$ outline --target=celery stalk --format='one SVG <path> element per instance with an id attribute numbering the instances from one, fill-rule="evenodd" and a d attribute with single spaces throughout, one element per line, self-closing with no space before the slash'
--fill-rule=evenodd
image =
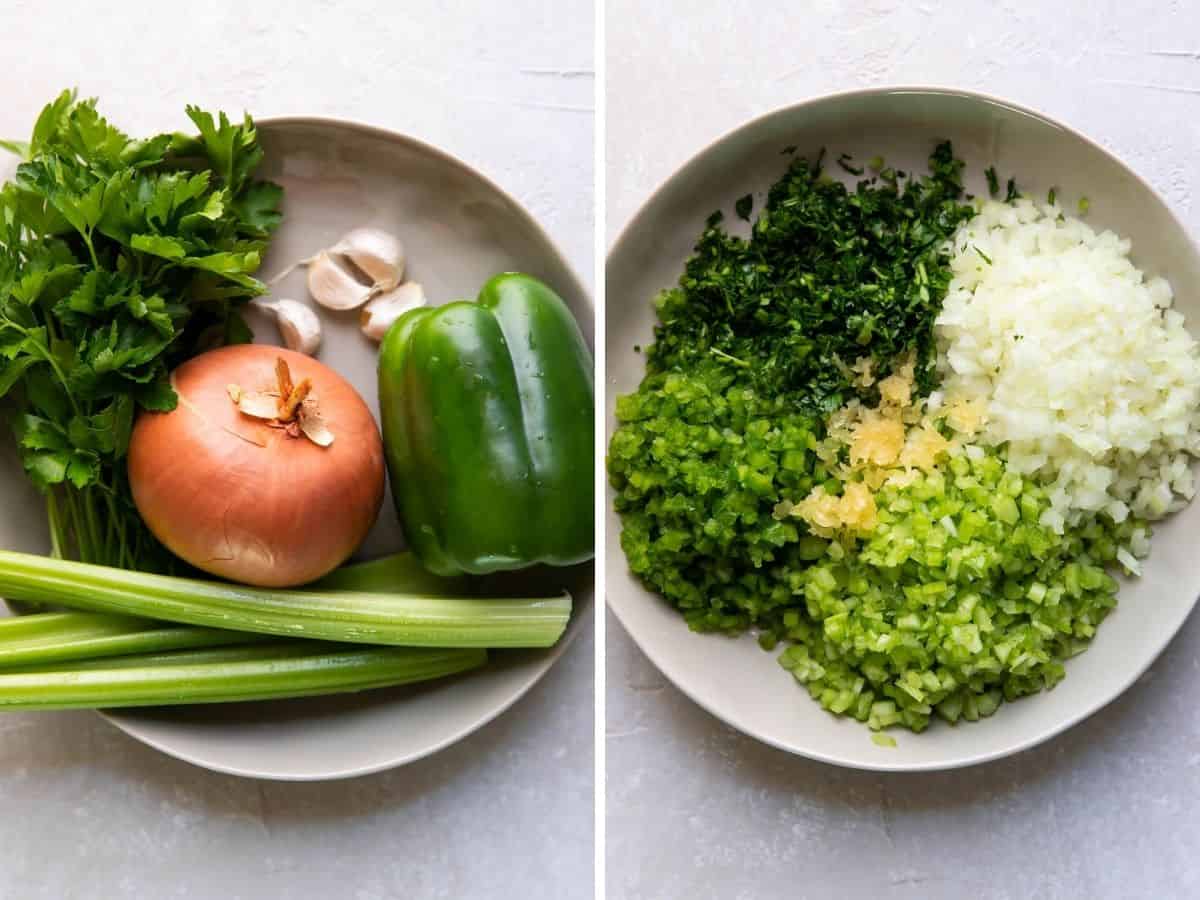
<path id="1" fill-rule="evenodd" d="M 7 669 L 0 673 L 98 670 L 220 663 L 329 654 L 363 650 L 361 645 L 305 640 L 289 640 L 272 637 L 265 638 L 243 635 L 248 639 L 265 641 L 261 643 L 132 654 L 124 656 L 84 659 L 64 662 L 28 665 Z"/>
<path id="2" fill-rule="evenodd" d="M 100 660 L 73 668 L 0 674 L 0 709 L 36 710 L 82 708 L 107 708 L 230 702 L 290 698 L 358 691 L 435 679 L 479 667 L 487 661 L 485 649 L 433 649 L 384 647 L 336 649 L 300 641 L 286 645 L 185 651 L 177 662 L 141 657 Z"/>
<path id="3" fill-rule="evenodd" d="M 0 669 L 131 654 L 246 643 L 255 639 L 241 632 L 172 624 L 102 613 L 67 612 L 63 613 L 40 613 L 0 619 Z"/>
<path id="4" fill-rule="evenodd" d="M 344 565 L 307 587 L 311 590 L 391 593 L 398 590 L 408 593 L 419 592 L 433 596 L 462 596 L 479 594 L 478 584 L 465 577 L 446 577 L 435 575 L 425 569 L 416 555 L 410 552 L 400 552 L 368 561 Z"/>
<path id="5" fill-rule="evenodd" d="M 251 588 L 224 583 L 137 572 L 0 550 L 0 596 L 17 600 L 57 604 L 75 609 L 123 614 L 247 632 L 371 644 L 434 647 L 545 647 L 553 645 L 564 631 L 572 608 L 569 594 L 511 599 L 441 595 L 425 591 L 280 590 Z"/>

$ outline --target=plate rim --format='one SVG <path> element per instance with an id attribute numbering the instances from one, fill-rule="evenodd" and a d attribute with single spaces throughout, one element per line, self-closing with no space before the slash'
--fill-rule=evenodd
<path id="1" fill-rule="evenodd" d="M 717 712 L 714 705 L 672 675 L 657 652 L 640 639 L 610 599 L 616 593 L 607 589 L 608 557 L 605 561 L 605 607 L 611 611 L 632 641 L 670 683 L 705 712 L 755 740 L 789 754 L 846 769 L 885 773 L 949 771 L 993 762 L 1033 748 L 1053 739 L 1104 709 L 1128 691 L 1161 656 L 1197 608 L 1200 595 L 1192 597 L 1190 604 L 1149 656 L 1116 691 L 1036 734 L 990 751 L 964 755 L 941 761 L 906 763 L 849 759 L 825 752 L 799 749 L 752 726 L 739 711 Z M 768 119 L 797 113 L 809 107 L 834 101 L 851 101 L 861 98 L 913 94 L 953 97 L 1002 108 L 1028 116 L 1083 142 L 1123 170 L 1157 201 L 1199 257 L 1200 246 L 1163 195 L 1139 173 L 1112 152 L 1077 129 L 1037 109 L 989 93 L 944 85 L 899 83 L 825 93 L 770 109 L 751 117 L 710 140 L 680 164 L 651 191 L 622 226 L 606 253 L 605 272 L 617 255 L 626 253 L 625 245 L 631 241 L 633 229 L 645 210 L 683 178 L 692 167 L 720 146 L 762 126 Z M 608 523 L 620 521 L 612 506 L 613 490 L 606 482 L 605 540 L 619 542 L 619 533 L 609 534 Z M 612 419 L 614 398 L 605 397 L 605 448 L 612 434 L 608 427 Z M 660 596 L 639 585 L 639 591 L 656 602 L 664 602 Z M 610 307 L 605 305 L 605 332 L 607 336 Z M 606 374 L 608 358 L 605 345 Z"/>
<path id="2" fill-rule="evenodd" d="M 558 643 L 546 651 L 525 683 L 501 704 L 437 742 L 420 750 L 389 757 L 378 762 L 322 772 L 279 773 L 243 766 L 214 763 L 199 754 L 171 746 L 169 741 L 147 735 L 136 721 L 130 721 L 119 711 L 93 710 L 96 714 L 130 737 L 166 755 L 210 771 L 238 777 L 285 782 L 317 782 L 342 780 L 374 774 L 407 765 L 438 753 L 483 728 L 511 709 L 538 684 L 565 653 L 595 613 L 595 577 L 593 569 L 592 596 L 583 607 L 577 606 L 574 598 L 571 618 L 566 631 Z M 347 130 L 392 143 L 406 144 L 479 181 L 503 199 L 545 245 L 572 282 L 571 287 L 593 319 L 589 333 L 594 366 L 596 310 L 595 300 L 562 248 L 523 204 L 486 174 L 448 151 L 412 135 L 359 120 L 328 116 L 302 115 L 281 115 L 254 118 L 255 129 L 284 128 L 294 126 Z"/>

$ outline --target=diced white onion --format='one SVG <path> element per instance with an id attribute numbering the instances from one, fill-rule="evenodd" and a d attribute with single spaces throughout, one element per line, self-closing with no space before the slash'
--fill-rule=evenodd
<path id="1" fill-rule="evenodd" d="M 945 397 L 984 398 L 987 424 L 978 439 L 989 445 L 1007 445 L 1009 467 L 1023 474 L 1038 474 L 1050 483 L 1051 508 L 1041 516 L 1042 524 L 1058 531 L 1088 515 L 1104 511 L 1118 523 L 1131 516 L 1155 520 L 1180 507 L 1196 490 L 1188 456 L 1200 452 L 1200 352 L 1172 304 L 1171 288 L 1163 278 L 1148 278 L 1129 261 L 1130 242 L 1108 231 L 1098 233 L 1078 219 L 1058 215 L 1058 209 L 1022 199 L 1010 204 L 987 201 L 953 238 L 952 279 L 937 328 Z M 981 266 L 979 249 L 992 263 Z"/>

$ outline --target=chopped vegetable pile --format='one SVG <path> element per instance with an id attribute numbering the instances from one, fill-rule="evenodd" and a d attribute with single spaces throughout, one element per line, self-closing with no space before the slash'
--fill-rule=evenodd
<path id="1" fill-rule="evenodd" d="M 681 609 L 694 629 L 736 632 L 757 625 L 765 611 L 794 604 L 789 573 L 822 554 L 826 542 L 812 540 L 798 524 L 776 520 L 772 510 L 781 499 L 798 502 L 819 484 L 836 490 L 840 482 L 814 451 L 824 431 L 819 411 L 835 409 L 851 396 L 878 392 L 856 386 L 855 360 L 866 356 L 880 375 L 903 353 L 916 351 L 927 390 L 932 360 L 932 327 L 950 275 L 942 245 L 971 210 L 961 200 L 960 168 L 948 144 L 940 144 L 931 156 L 932 177 L 902 181 L 888 170 L 852 191 L 822 176 L 820 165 L 797 158 L 771 193 L 748 242 L 722 232 L 718 215 L 711 219 L 677 288 L 663 292 L 656 302 L 661 322 L 648 352 L 647 375 L 636 393 L 617 399 L 618 428 L 610 442 L 609 469 L 624 527 L 620 540 L 634 571 Z"/>
<path id="2" fill-rule="evenodd" d="M 1064 661 L 1085 648 L 1116 601 L 1115 564 L 1136 572 L 1135 556 L 1149 551 L 1147 521 L 1111 506 L 1067 524 L 1049 511 L 1066 503 L 1053 476 L 1009 466 L 1007 444 L 984 441 L 990 409 L 983 396 L 938 391 L 945 363 L 968 355 L 937 329 L 958 256 L 983 204 L 963 196 L 960 163 L 944 142 L 930 155 L 930 176 L 901 175 L 872 160 L 872 174 L 849 189 L 798 158 L 771 191 L 748 240 L 729 235 L 712 216 L 678 285 L 658 296 L 656 342 L 647 349 L 647 375 L 634 393 L 618 398 L 607 466 L 623 528 L 620 539 L 632 572 L 681 611 L 692 630 L 733 634 L 754 630 L 766 650 L 782 645 L 779 661 L 831 713 L 853 716 L 876 730 L 895 725 L 923 731 L 935 713 L 950 723 L 991 715 L 1003 702 L 1053 687 L 1065 674 Z M 1186 467 L 1183 442 L 1176 441 L 1168 471 Z M 1198 350 L 1177 340 L 1169 349 L 1194 360 Z M 990 215 L 1009 225 L 1020 213 L 1005 214 L 993 202 Z M 1027 206 L 1010 180 L 1006 204 Z M 1096 378 L 1075 388 L 1085 397 L 1105 382 Z M 993 263 L 979 252 L 970 263 L 985 270 Z M 837 161 L 854 175 L 865 173 L 844 156 Z M 737 214 L 749 219 L 751 198 L 741 199 Z M 1097 285 L 1112 275 L 1107 269 L 1094 273 Z M 974 309 L 980 318 L 1004 312 Z"/>
<path id="3" fill-rule="evenodd" d="M 827 710 L 852 715 L 876 728 L 898 723 L 919 731 L 925 727 L 933 710 L 949 722 L 990 714 L 1002 698 L 1010 700 L 1054 686 L 1064 675 L 1063 661 L 1086 647 L 1098 624 L 1115 604 L 1116 582 L 1103 568 L 1116 558 L 1118 540 L 1134 527 L 1132 520 L 1110 528 L 1098 523 L 1081 532 L 1061 536 L 1037 522 L 1049 504 L 1044 489 L 1007 470 L 999 456 L 960 453 L 941 471 L 919 476 L 904 488 L 886 484 L 876 495 L 880 522 L 852 553 L 839 542 L 830 542 L 816 563 L 788 575 L 792 595 L 803 600 L 805 616 L 797 608 L 776 609 L 759 619 L 762 642 L 791 641 L 779 659 Z"/>
<path id="4" fill-rule="evenodd" d="M 849 364 L 867 354 L 875 361 L 877 375 L 886 376 L 893 361 L 911 350 L 916 355 L 918 383 L 924 393 L 932 386 L 934 355 L 933 322 L 950 279 L 943 245 L 973 210 L 962 201 L 961 162 L 954 158 L 950 143 L 941 143 L 930 156 L 930 176 L 909 179 L 887 167 L 852 190 L 822 174 L 821 162 L 797 158 L 771 190 L 748 241 L 725 232 L 720 212 L 711 217 L 676 289 L 664 291 L 656 301 L 661 324 L 648 354 L 649 373 L 694 369 L 710 356 L 730 367 L 746 369 L 744 381 L 758 392 L 787 395 L 790 406 L 829 413 L 857 394 Z"/>

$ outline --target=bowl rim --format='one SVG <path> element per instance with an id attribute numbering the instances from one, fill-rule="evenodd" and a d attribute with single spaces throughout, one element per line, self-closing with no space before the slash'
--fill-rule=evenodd
<path id="1" fill-rule="evenodd" d="M 685 177 L 685 173 L 716 148 L 762 126 L 767 120 L 796 113 L 819 104 L 890 95 L 929 95 L 959 98 L 990 106 L 997 106 L 1032 118 L 1082 142 L 1125 172 L 1159 204 L 1199 257 L 1200 246 L 1163 195 L 1135 170 L 1109 150 L 1080 131 L 1037 109 L 985 92 L 940 85 L 899 83 L 825 93 L 765 111 L 721 133 L 687 158 L 654 188 L 621 228 L 606 253 L 606 273 L 614 258 L 627 252 L 625 246 L 632 238 L 633 228 L 645 210 Z M 1033 736 L 992 750 L 940 761 L 896 763 L 849 760 L 825 752 L 801 749 L 756 728 L 739 711 L 719 712 L 691 686 L 679 682 L 667 671 L 651 642 L 641 641 L 609 598 L 606 557 L 605 604 L 637 647 L 678 690 L 709 714 L 757 741 L 794 755 L 842 768 L 887 773 L 946 771 L 993 762 L 1036 747 L 1060 735 L 1101 710 L 1126 693 L 1158 659 L 1196 609 L 1200 596 L 1193 597 L 1186 611 L 1131 676 L 1110 695 L 1071 713 L 1053 726 Z M 605 496 L 606 541 L 617 539 L 618 535 L 608 533 L 608 523 L 613 521 L 612 488 L 607 486 Z M 608 430 L 614 398 L 605 397 L 606 444 L 612 433 Z M 639 590 L 661 602 L 661 598 L 644 587 Z M 605 315 L 607 324 L 610 308 L 605 304 Z"/>
<path id="2" fill-rule="evenodd" d="M 595 614 L 595 577 L 593 573 L 592 597 L 581 607 L 574 596 L 572 614 L 566 631 L 557 644 L 542 653 L 535 668 L 520 687 L 496 707 L 433 744 L 420 750 L 391 756 L 373 763 L 334 770 L 284 774 L 246 766 L 215 764 L 198 752 L 174 747 L 171 742 L 146 734 L 137 721 L 126 719 L 121 711 L 96 710 L 97 714 L 127 735 L 169 756 L 214 772 L 241 777 L 276 781 L 311 782 L 340 780 L 373 774 L 412 763 L 445 749 L 484 727 L 509 710 L 543 679 Z M 306 126 L 321 129 L 341 129 L 393 143 L 405 144 L 477 180 L 501 198 L 547 248 L 554 260 L 571 279 L 570 290 L 583 301 L 584 312 L 593 318 L 586 334 L 595 357 L 595 301 L 574 267 L 560 246 L 522 203 L 480 170 L 440 147 L 405 133 L 356 120 L 331 116 L 280 115 L 254 118 L 256 129 L 267 129 Z"/>

